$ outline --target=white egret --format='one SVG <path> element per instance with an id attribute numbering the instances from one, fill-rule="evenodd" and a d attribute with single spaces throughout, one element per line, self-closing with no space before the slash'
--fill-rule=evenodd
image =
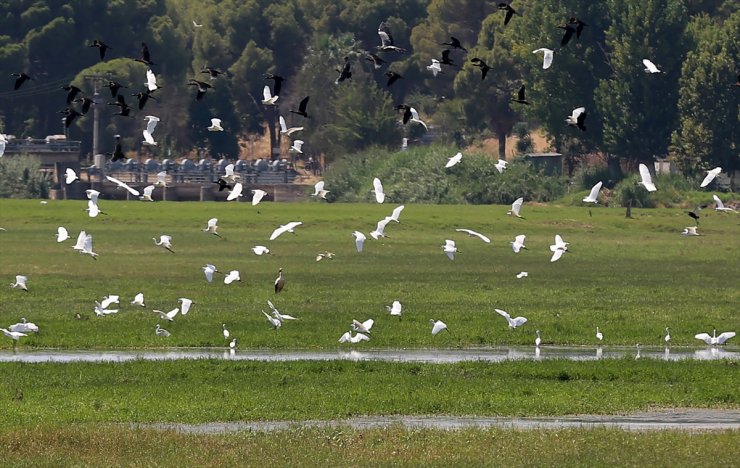
<path id="1" fill-rule="evenodd" d="M 238 281 L 241 282 L 240 273 L 238 270 L 231 270 L 224 278 L 224 284 L 230 284 L 234 282 L 234 281 Z"/>
<path id="2" fill-rule="evenodd" d="M 568 251 L 568 247 L 569 243 L 563 241 L 562 237 L 558 234 L 555 235 L 555 244 L 551 245 L 550 249 L 553 254 L 550 262 L 554 262 L 560 259 L 563 254 Z"/>
<path id="3" fill-rule="evenodd" d="M 237 347 L 237 339 L 235 338 L 230 341 L 229 346 L 230 350 L 235 350 Z"/>
<path id="4" fill-rule="evenodd" d="M 503 173 L 504 169 L 505 170 L 508 163 L 506 160 L 498 159 L 497 163 L 493 166 L 498 170 L 499 173 Z"/>
<path id="5" fill-rule="evenodd" d="M 665 327 L 665 333 L 664 340 L 666 344 L 669 344 L 671 340 L 670 332 L 668 327 Z"/>
<path id="6" fill-rule="evenodd" d="M 103 308 L 99 301 L 95 301 L 95 306 L 94 310 L 96 315 L 99 316 L 104 316 L 114 314 L 118 313 L 118 309 L 107 309 Z"/>
<path id="7" fill-rule="evenodd" d="M 9 330 L 12 332 L 27 333 L 39 333 L 39 328 L 36 324 L 32 322 L 28 322 L 26 318 L 22 317 L 20 322 L 9 326 Z"/>
<path id="8" fill-rule="evenodd" d="M 88 200 L 88 206 L 86 210 L 91 218 L 97 217 L 97 215 L 101 213 L 96 201 L 92 200 Z"/>
<path id="9" fill-rule="evenodd" d="M 431 71 L 434 77 L 436 77 L 438 73 L 442 72 L 440 61 L 436 59 L 432 59 L 432 63 L 430 65 L 426 66 L 426 69 Z"/>
<path id="10" fill-rule="evenodd" d="M 6 135 L 2 134 L 0 134 L 0 158 L 3 156 L 8 142 Z"/>
<path id="11" fill-rule="evenodd" d="M 541 342 L 540 330 L 536 330 L 536 336 L 537 336 L 535 340 L 535 346 L 538 347 L 540 346 Z"/>
<path id="12" fill-rule="evenodd" d="M 137 293 L 134 299 L 131 303 L 133 305 L 139 305 L 137 306 L 145 307 L 144 297 L 144 293 Z"/>
<path id="13" fill-rule="evenodd" d="M 252 206 L 255 206 L 260 203 L 260 202 L 267 194 L 268 193 L 260 189 L 254 189 L 250 191 L 253 193 L 252 197 L 252 201 L 251 199 Z"/>
<path id="14" fill-rule="evenodd" d="M 449 168 L 452 167 L 461 162 L 462 156 L 463 156 L 461 152 L 458 152 L 457 154 L 452 157 L 447 160 L 449 161 L 445 164 L 445 168 Z"/>
<path id="15" fill-rule="evenodd" d="M 658 190 L 653 183 L 651 175 L 646 165 L 644 164 L 639 164 L 639 172 L 641 179 L 637 184 L 644 186 L 647 191 L 651 192 Z"/>
<path id="16" fill-rule="evenodd" d="M 206 129 L 209 131 L 214 132 L 218 131 L 220 132 L 224 131 L 224 130 L 221 124 L 222 120 L 218 118 L 211 118 L 211 125 Z"/>
<path id="17" fill-rule="evenodd" d="M 638 343 L 636 345 L 636 354 L 635 358 L 636 360 L 641 358 L 641 345 L 642 344 Z"/>
<path id="18" fill-rule="evenodd" d="M 553 253 L 550 262 L 552 263 L 558 261 L 567 250 L 561 249 L 552 249 L 553 246 L 551 246 L 551 250 Z"/>
<path id="19" fill-rule="evenodd" d="M 146 80 L 145 85 L 150 93 L 158 89 L 158 87 L 156 77 L 151 68 L 148 68 L 146 72 Z"/>
<path id="20" fill-rule="evenodd" d="M 155 243 L 155 245 L 160 246 L 165 249 L 171 252 L 171 253 L 175 253 L 172 249 L 172 237 L 169 235 L 160 235 L 160 237 L 159 242 L 156 238 L 152 238 Z"/>
<path id="21" fill-rule="evenodd" d="M 77 238 L 76 243 L 73 247 L 74 250 L 82 251 L 84 247 L 85 239 L 87 235 L 85 231 L 83 229 L 79 234 Z"/>
<path id="22" fill-rule="evenodd" d="M 724 332 L 717 336 L 716 333 L 716 328 L 711 336 L 706 333 L 702 333 L 695 335 L 696 339 L 704 341 L 708 345 L 722 345 L 728 340 L 736 336 L 736 332 Z"/>
<path id="23" fill-rule="evenodd" d="M 370 337 L 362 333 L 357 333 L 353 336 L 351 330 L 343 334 L 338 341 L 340 343 L 345 343 L 349 342 L 354 344 L 358 343 L 362 341 L 369 341 Z"/>
<path id="24" fill-rule="evenodd" d="M 713 195 L 713 198 L 716 204 L 715 210 L 717 211 L 730 212 L 736 212 L 738 211 L 730 207 L 725 207 L 722 201 L 717 195 Z"/>
<path id="25" fill-rule="evenodd" d="M 101 307 L 104 309 L 113 304 L 120 304 L 120 299 L 119 295 L 106 295 L 108 296 L 104 296 L 103 300 L 101 302 Z"/>
<path id="26" fill-rule="evenodd" d="M 280 133 L 289 136 L 293 133 L 304 130 L 304 127 L 292 127 L 288 128 L 286 124 L 286 122 L 283 116 L 280 116 L 279 118 L 280 130 L 281 128 Z"/>
<path id="27" fill-rule="evenodd" d="M 270 89 L 269 85 L 265 85 L 263 89 L 263 95 L 262 104 L 272 106 L 276 105 L 276 101 L 278 100 L 279 96 L 277 95 L 273 96 Z"/>
<path id="28" fill-rule="evenodd" d="M 317 254 L 316 259 L 317 262 L 322 260 L 326 258 L 327 259 L 333 260 L 335 256 L 335 254 L 331 252 L 327 251 L 325 251 Z"/>
<path id="29" fill-rule="evenodd" d="M 331 192 L 329 191 L 324 189 L 325 185 L 325 181 L 318 181 L 314 186 L 314 193 L 310 195 L 312 196 L 316 196 L 320 198 L 326 199 L 326 195 Z"/>
<path id="30" fill-rule="evenodd" d="M 85 192 L 88 199 L 93 201 L 93 202 L 97 203 L 100 193 L 99 191 L 92 189 L 87 189 Z"/>
<path id="31" fill-rule="evenodd" d="M 222 326 L 222 331 L 224 339 L 228 339 L 230 337 L 230 333 L 225 323 L 223 323 Z"/>
<path id="32" fill-rule="evenodd" d="M 28 286 L 26 286 L 26 282 L 28 282 L 28 278 L 26 276 L 20 275 L 15 275 L 15 283 L 10 283 L 10 287 L 15 289 L 16 288 L 21 289 L 27 292 L 28 292 Z"/>
<path id="33" fill-rule="evenodd" d="M 90 255 L 93 259 L 97 260 L 98 253 L 93 252 L 92 241 L 92 235 L 86 234 L 82 242 L 82 246 L 81 249 L 78 249 L 82 255 L 83 254 Z M 78 242 L 79 244 L 79 237 Z"/>
<path id="34" fill-rule="evenodd" d="M 446 241 L 445 239 L 445 244 L 440 247 L 444 250 L 443 251 L 447 256 L 450 260 L 454 260 L 455 254 L 456 253 L 461 253 L 457 248 L 454 240 L 451 240 L 447 239 Z"/>
<path id="35" fill-rule="evenodd" d="M 599 327 L 596 327 L 596 337 L 599 341 L 603 341 L 603 334 L 600 330 Z"/>
<path id="36" fill-rule="evenodd" d="M 229 191 L 229 195 L 227 197 L 227 201 L 237 200 L 238 198 L 242 196 L 243 187 L 241 183 L 237 182 L 236 181 L 233 188 Z"/>
<path id="37" fill-rule="evenodd" d="M 527 322 L 527 318 L 521 316 L 513 318 L 506 311 L 499 309 L 495 309 L 496 312 L 507 320 L 509 328 L 514 329 L 525 324 Z"/>
<path id="38" fill-rule="evenodd" d="M 61 226 L 60 225 L 57 229 L 56 241 L 59 243 L 64 241 L 70 238 L 67 229 Z"/>
<path id="39" fill-rule="evenodd" d="M 521 249 L 523 249 L 527 250 L 526 246 L 524 245 L 525 241 L 526 235 L 517 235 L 516 237 L 515 235 L 515 239 L 512 243 L 511 241 L 512 248 L 515 253 L 519 253 Z"/>
<path id="40" fill-rule="evenodd" d="M 148 201 L 153 202 L 152 194 L 155 188 L 155 185 L 147 185 L 143 190 L 143 194 L 138 198 L 142 201 Z"/>
<path id="41" fill-rule="evenodd" d="M 553 59 L 553 50 L 545 48 L 541 48 L 534 50 L 533 53 L 543 53 L 543 62 L 542 67 L 543 69 L 547 69 L 552 65 Z"/>
<path id="42" fill-rule="evenodd" d="M 406 205 L 400 205 L 393 210 L 391 216 L 387 217 L 396 222 L 396 223 L 400 223 L 400 222 L 399 218 L 401 213 L 404 209 Z"/>
<path id="43" fill-rule="evenodd" d="M 303 143 L 304 145 L 304 140 L 293 140 L 291 147 L 289 148 L 289 152 L 297 153 L 301 154 L 303 153 L 302 148 Z"/>
<path id="44" fill-rule="evenodd" d="M 158 336 L 164 337 L 168 337 L 171 336 L 170 332 L 160 327 L 160 324 L 157 324 L 155 330 L 155 334 Z"/>
<path id="45" fill-rule="evenodd" d="M 361 232 L 357 231 L 355 231 L 351 234 L 354 236 L 357 250 L 358 252 L 362 252 L 363 248 L 364 241 L 366 240 L 366 236 Z"/>
<path id="46" fill-rule="evenodd" d="M 708 171 L 707 170 L 707 174 L 703 180 L 700 185 L 701 188 L 705 187 L 708 185 L 721 173 L 722 169 L 721 167 L 717 167 L 713 169 Z"/>
<path id="47" fill-rule="evenodd" d="M 161 171 L 156 174 L 157 179 L 154 185 L 157 186 L 163 187 L 167 187 L 166 180 L 167 172 L 165 171 Z"/>
<path id="48" fill-rule="evenodd" d="M 370 236 L 375 240 L 377 240 L 381 237 L 387 237 L 384 232 L 387 225 L 391 220 L 391 218 L 387 217 L 382 220 L 378 221 L 375 229 L 370 232 Z"/>
<path id="49" fill-rule="evenodd" d="M 281 235 L 286 232 L 293 233 L 295 228 L 303 224 L 302 222 L 289 222 L 288 224 L 282 225 L 274 230 L 271 235 L 269 240 L 274 240 Z"/>
<path id="50" fill-rule="evenodd" d="M 682 232 L 682 235 L 687 236 L 698 236 L 702 235 L 697 231 L 698 227 L 696 226 L 693 226 L 689 227 L 685 227 Z"/>
<path id="51" fill-rule="evenodd" d="M 643 59 L 642 62 L 645 67 L 644 72 L 652 74 L 661 72 L 653 62 L 647 59 Z"/>
<path id="52" fill-rule="evenodd" d="M 274 290 L 275 294 L 276 294 L 280 293 L 283 289 L 285 284 L 285 278 L 283 274 L 283 269 L 279 267 L 279 274 L 277 278 L 275 279 L 274 284 Z"/>
<path id="53" fill-rule="evenodd" d="M 192 23 L 195 28 L 199 28 L 203 27 L 203 24 L 199 24 L 194 20 L 192 20 Z"/>
<path id="54" fill-rule="evenodd" d="M 421 125 L 426 129 L 424 130 L 428 130 L 427 124 L 420 119 L 418 113 L 415 108 L 411 107 L 413 108 L 409 108 L 411 115 L 410 121 L 413 122 L 417 123 Z"/>
<path id="55" fill-rule="evenodd" d="M 210 233 L 220 238 L 222 237 L 217 233 L 218 227 L 218 219 L 216 218 L 210 218 L 207 223 L 207 228 L 201 230 L 204 232 Z"/>
<path id="56" fill-rule="evenodd" d="M 517 199 L 512 203 L 511 208 L 506 214 L 509 215 L 513 215 L 519 218 L 522 218 L 521 214 L 520 216 L 520 211 L 524 200 L 523 197 L 521 197 Z"/>
<path id="57" fill-rule="evenodd" d="M 390 314 L 392 316 L 396 316 L 400 318 L 402 314 L 402 305 L 399 300 L 394 300 L 391 306 L 385 306 L 387 310 Z"/>
<path id="58" fill-rule="evenodd" d="M 161 319 L 172 322 L 177 314 L 179 313 L 179 308 L 176 308 L 166 312 L 159 310 L 151 310 L 155 313 L 159 314 Z"/>
<path id="59" fill-rule="evenodd" d="M 447 330 L 449 334 L 449 330 L 446 324 L 440 320 L 430 319 L 430 321 L 429 321 L 432 325 L 432 335 L 436 335 L 442 331 L 443 330 Z"/>
<path id="60" fill-rule="evenodd" d="M 226 182 L 230 184 L 234 183 L 241 178 L 239 175 L 235 174 L 235 165 L 232 163 L 227 165 L 224 169 L 225 173 L 221 178 Z"/>
<path id="61" fill-rule="evenodd" d="M 382 184 L 379 178 L 375 177 L 373 180 L 373 185 L 374 189 L 370 192 L 374 193 L 377 203 L 383 203 L 385 199 L 385 195 Z"/>
<path id="62" fill-rule="evenodd" d="M 142 134 L 144 139 L 143 143 L 147 145 L 155 146 L 158 144 L 153 138 L 153 133 L 160 119 L 155 116 L 148 115 L 144 118 L 147 120 L 147 124 L 146 128 L 142 132 Z"/>
<path id="63" fill-rule="evenodd" d="M 79 179 L 79 178 L 74 170 L 70 168 L 66 168 L 65 175 L 65 183 L 68 185 Z"/>
<path id="64" fill-rule="evenodd" d="M 16 332 L 10 331 L 4 328 L 0 328 L 0 332 L 1 330 L 5 336 L 13 340 L 13 347 L 15 350 L 16 344 L 17 341 L 18 343 L 19 338 L 26 336 L 27 336 L 27 334 L 20 332 Z"/>
<path id="65" fill-rule="evenodd" d="M 206 264 L 202 269 L 208 282 L 211 283 L 213 279 L 213 274 L 218 271 L 216 267 L 214 265 L 210 264 Z"/>
<path id="66" fill-rule="evenodd" d="M 266 254 L 270 254 L 270 250 L 266 247 L 265 246 L 257 245 L 251 249 L 254 253 L 255 254 L 259 256 Z"/>
<path id="67" fill-rule="evenodd" d="M 467 233 L 470 237 L 476 237 L 480 238 L 483 242 L 487 243 L 491 243 L 490 238 L 484 235 L 472 230 L 463 228 L 457 228 L 456 231 L 459 232 L 463 232 Z"/>
<path id="68" fill-rule="evenodd" d="M 281 320 L 268 314 L 263 310 L 262 312 L 263 314 L 274 329 L 279 329 L 282 325 L 282 324 Z"/>
<path id="69" fill-rule="evenodd" d="M 374 324 L 374 319 L 369 319 L 363 322 L 360 322 L 354 319 L 353 320 L 351 326 L 352 330 L 357 332 L 369 334 Z"/>
<path id="70" fill-rule="evenodd" d="M 523 271 L 519 273 L 515 276 L 519 279 L 524 278 L 529 276 L 528 272 L 524 271 Z"/>
<path id="71" fill-rule="evenodd" d="M 111 182 L 115 184 L 120 188 L 122 188 L 126 190 L 135 196 L 139 196 L 140 192 L 127 184 L 113 177 L 109 176 L 105 176 L 106 179 Z"/>
<path id="72" fill-rule="evenodd" d="M 183 315 L 187 315 L 193 303 L 193 301 L 192 300 L 187 298 L 182 297 L 177 300 L 180 302 L 180 314 Z"/>
<path id="73" fill-rule="evenodd" d="M 286 321 L 287 320 L 297 320 L 299 319 L 295 317 L 287 314 L 283 314 L 279 312 L 279 311 L 270 300 L 266 301 L 271 309 L 271 314 L 276 318 L 282 322 Z"/>
<path id="74" fill-rule="evenodd" d="M 598 203 L 598 197 L 600 190 L 602 186 L 602 181 L 600 181 L 592 187 L 590 192 L 589 195 L 582 200 L 583 202 L 592 203 Z"/>
<path id="75" fill-rule="evenodd" d="M 587 116 L 586 107 L 579 107 L 574 109 L 573 108 L 571 115 L 566 117 L 566 123 L 570 126 L 574 126 L 582 131 L 586 131 L 585 120 Z"/>

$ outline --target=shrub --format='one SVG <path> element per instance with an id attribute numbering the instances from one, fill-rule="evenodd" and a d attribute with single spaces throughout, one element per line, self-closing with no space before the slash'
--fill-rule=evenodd
<path id="1" fill-rule="evenodd" d="M 26 155 L 19 155 L 17 156 L 7 156 L 0 159 L 0 198 L 48 198 L 51 179 L 48 173 L 41 171 L 41 163 L 38 157 Z"/>

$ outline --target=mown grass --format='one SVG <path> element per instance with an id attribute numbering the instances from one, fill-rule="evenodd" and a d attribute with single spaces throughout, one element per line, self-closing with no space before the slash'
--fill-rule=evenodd
<path id="1" fill-rule="evenodd" d="M 611 429 L 538 431 L 482 430 L 439 431 L 435 430 L 405 430 L 399 427 L 366 430 L 338 429 L 300 429 L 269 433 L 241 433 L 221 435 L 190 435 L 167 431 L 83 426 L 39 428 L 0 431 L 0 446 L 4 447 L 2 458 L 4 466 L 119 466 L 123 465 L 166 466 L 419 466 L 572 466 L 577 467 L 608 466 L 640 466 L 663 467 L 688 466 L 733 466 L 737 461 L 740 432 L 696 433 L 666 431 L 634 433 Z"/>
<path id="2" fill-rule="evenodd" d="M 36 364 L 8 363 L 2 365 L 4 377 L 0 385 L 0 398 L 4 408 L 0 415 L 0 427 L 74 423 L 180 422 L 195 423 L 222 421 L 334 419 L 363 415 L 431 415 L 530 416 L 577 414 L 615 414 L 661 407 L 702 407 L 737 408 L 740 401 L 737 364 L 729 361 L 701 362 L 694 361 L 672 362 L 624 359 L 593 362 L 574 362 L 564 361 L 445 364 L 415 364 L 372 362 L 290 362 L 280 363 L 208 360 L 156 362 Z"/>
<path id="3" fill-rule="evenodd" d="M 697 332 L 739 330 L 737 279 L 740 275 L 739 225 L 737 216 L 705 213 L 700 222 L 701 237 L 681 237 L 681 228 L 695 223 L 681 210 L 634 210 L 635 219 L 624 219 L 624 209 L 524 205 L 522 220 L 506 216 L 504 206 L 407 206 L 398 225 L 392 222 L 387 231 L 390 238 L 380 242 L 367 240 L 363 254 L 356 253 L 351 231 L 369 232 L 394 206 L 388 205 L 307 203 L 289 204 L 264 203 L 255 208 L 245 203 L 151 203 L 101 200 L 100 206 L 108 215 L 88 219 L 82 201 L 50 201 L 46 206 L 32 200 L 1 200 L 0 205 L 0 261 L 0 278 L 9 284 L 17 273 L 29 276 L 29 293 L 0 286 L 0 325 L 7 326 L 24 316 L 41 326 L 41 334 L 21 339 L 20 347 L 102 348 L 111 347 L 224 346 L 220 325 L 225 322 L 242 348 L 335 348 L 352 319 L 376 319 L 369 347 L 457 347 L 532 343 L 535 329 L 541 329 L 545 344 L 593 344 L 596 325 L 604 332 L 606 345 L 662 344 L 663 327 L 671 326 L 674 345 L 697 345 L 693 337 Z M 72 251 L 72 242 L 57 244 L 53 238 L 58 225 L 66 226 L 75 238 L 81 228 L 93 235 L 97 261 Z M 301 318 L 273 332 L 260 312 L 270 298 L 281 311 Z M 171 323 L 163 323 L 150 309 L 171 310 L 184 295 L 196 302 L 190 314 Z M 220 277 L 209 285 L 200 268 L 209 261 L 223 271 L 240 269 L 243 282 L 226 286 Z M 94 302 L 107 294 L 120 294 L 122 301 L 118 315 L 100 318 L 93 315 Z M 549 246 L 556 233 L 571 243 L 571 253 L 551 264 Z M 510 331 L 494 307 L 530 318 L 525 327 Z M 304 226 L 271 242 L 267 239 L 274 228 L 291 220 L 304 221 Z M 447 238 L 457 240 L 461 252 L 453 263 L 444 256 L 440 247 Z M 492 237 L 490 246 L 455 232 L 458 227 L 472 228 Z M 223 240 L 200 232 L 209 217 L 218 217 Z M 151 237 L 172 234 L 176 255 L 154 246 Z M 428 319 L 443 319 L 453 333 L 431 337 Z M 384 306 L 397 299 L 404 304 L 404 316 L 400 321 L 387 315 Z M 526 234 L 528 250 L 515 256 L 508 244 L 518 234 Z M 275 297 L 272 288 L 279 266 L 286 272 L 286 289 Z M 256 257 L 249 249 L 256 244 L 268 245 L 275 255 Z M 127 303 L 140 291 L 145 293 L 147 309 L 136 308 Z M 315 254 L 326 249 L 337 254 L 335 260 L 315 262 Z M 155 336 L 154 327 L 159 322 L 173 334 L 168 340 Z M 521 280 L 514 275 L 527 270 L 531 276 Z M 0 346 L 7 349 L 12 343 L 3 338 Z M 90 320 L 75 320 L 77 312 Z"/>

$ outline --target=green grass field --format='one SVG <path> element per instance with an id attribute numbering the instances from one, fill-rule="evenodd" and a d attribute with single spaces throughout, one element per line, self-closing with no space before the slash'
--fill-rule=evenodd
<path id="1" fill-rule="evenodd" d="M 674 345 L 703 345 L 692 337 L 698 332 L 740 330 L 737 280 L 740 276 L 740 216 L 705 212 L 700 225 L 701 238 L 680 236 L 682 228 L 695 223 L 681 210 L 634 210 L 634 219 L 625 219 L 623 209 L 524 205 L 522 220 L 507 216 L 505 206 L 459 206 L 407 205 L 399 224 L 391 223 L 382 242 L 367 240 L 364 252 L 357 254 L 351 232 L 359 229 L 367 234 L 395 205 L 303 203 L 296 204 L 180 203 L 100 200 L 105 215 L 88 219 L 83 201 L 51 201 L 45 206 L 34 200 L 2 200 L 0 208 L 0 250 L 0 277 L 9 285 L 17 273 L 28 276 L 29 291 L 0 287 L 0 322 L 4 327 L 25 317 L 41 326 L 41 333 L 21 339 L 19 347 L 99 348 L 118 347 L 224 346 L 220 325 L 225 322 L 241 348 L 335 348 L 352 319 L 376 319 L 371 341 L 360 346 L 376 348 L 415 347 L 457 347 L 533 343 L 535 329 L 541 329 L 544 344 L 595 345 L 595 326 L 604 331 L 604 345 L 661 345 L 664 327 L 670 326 Z M 53 236 L 61 224 L 75 237 L 81 228 L 93 235 L 97 261 L 71 250 L 75 239 L 57 245 Z M 281 311 L 301 318 L 274 332 L 261 313 L 270 298 Z M 200 267 L 213 262 L 221 271 L 240 270 L 242 282 L 225 286 L 220 276 L 208 285 Z M 196 302 L 189 314 L 166 324 L 151 309 L 172 310 L 181 296 Z M 122 296 L 119 314 L 96 318 L 93 303 L 109 293 Z M 571 243 L 571 253 L 551 264 L 549 247 L 556 233 Z M 494 307 L 529 318 L 528 324 L 511 331 Z M 293 220 L 304 222 L 296 231 L 269 242 L 272 229 Z M 461 252 L 453 262 L 446 258 L 440 247 L 446 239 L 455 239 Z M 444 320 L 453 333 L 431 337 L 429 318 Z M 172 234 L 175 255 L 155 246 L 151 237 Z M 492 238 L 490 246 L 453 230 L 459 227 L 474 229 Z M 218 218 L 223 240 L 201 232 L 210 216 Z M 383 307 L 398 299 L 405 306 L 402 320 L 390 317 Z M 526 234 L 528 250 L 514 255 L 509 244 L 517 234 Z M 281 266 L 286 273 L 286 289 L 276 297 L 272 284 Z M 249 249 L 258 244 L 269 246 L 274 255 L 257 257 Z M 137 291 L 145 294 L 147 308 L 129 305 Z M 317 253 L 328 249 L 336 254 L 335 260 L 314 261 Z M 156 337 L 153 330 L 158 322 L 173 334 L 168 338 Z M 529 278 L 517 279 L 519 271 L 529 271 Z M 0 346 L 10 348 L 12 342 L 4 338 Z M 89 320 L 75 320 L 77 312 Z"/>

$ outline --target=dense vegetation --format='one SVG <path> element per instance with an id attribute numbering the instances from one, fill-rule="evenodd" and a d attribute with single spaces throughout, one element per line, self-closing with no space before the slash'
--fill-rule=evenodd
<path id="1" fill-rule="evenodd" d="M 2 1 L 0 67 L 5 73 L 26 71 L 36 79 L 14 92 L 10 78 L 0 94 L 0 131 L 23 137 L 60 133 L 59 111 L 65 104 L 60 86 L 72 82 L 90 96 L 94 84 L 85 77 L 108 74 L 128 87 L 126 94 L 137 92 L 145 78 L 145 66 L 134 61 L 142 41 L 148 43 L 162 90 L 135 119 L 111 118 L 109 105 L 103 109 L 104 147 L 115 132 L 123 135 L 126 149 L 139 149 L 143 114 L 160 116 L 159 148 L 151 151 L 160 158 L 197 148 L 233 157 L 249 133 L 262 132 L 267 121 L 273 134 L 277 113 L 259 104 L 266 71 L 286 77 L 279 113 L 287 114 L 304 95 L 312 95 L 311 114 L 302 137 L 308 154 L 326 153 L 330 159 L 372 145 L 399 146 L 401 136 L 418 137 L 420 129 L 397 127 L 394 105 L 404 102 L 417 108 L 435 129 L 434 136 L 444 142 L 466 143 L 487 135 L 503 138 L 521 119 L 543 126 L 556 149 L 572 156 L 601 151 L 616 160 L 647 161 L 671 151 L 688 174 L 719 164 L 727 171 L 739 168 L 740 128 L 738 121 L 740 88 L 734 87 L 740 55 L 740 12 L 735 1 L 659 0 L 628 0 L 617 2 L 582 0 L 537 1 L 518 0 L 513 4 L 518 12 L 506 27 L 493 1 L 416 0 L 386 1 L 251 0 L 247 1 L 115 0 L 97 6 L 86 0 Z M 384 19 L 404 54 L 382 56 L 392 63 L 374 71 L 365 54 L 380 44 L 376 26 Z M 459 38 L 468 53 L 452 50 L 454 65 L 435 78 L 424 68 L 439 55 L 450 35 Z M 208 79 L 200 71 L 205 64 L 231 73 L 218 78 L 202 103 L 194 101 L 188 78 Z M 588 24 L 580 38 L 558 50 L 562 31 L 556 27 L 575 15 Z M 564 117 L 578 105 L 589 109 L 587 133 L 564 126 Z M 90 151 L 92 119 L 88 114 L 74 123 L 69 133 Z M 542 71 L 541 56 L 531 52 L 541 47 L 556 49 L 553 67 Z M 97 37 L 112 46 L 104 63 L 87 44 Z M 527 84 L 531 106 L 522 106 L 509 101 L 521 83 Z M 333 85 L 345 56 L 352 62 L 352 80 Z M 468 59 L 478 55 L 492 67 L 485 81 Z M 205 129 L 211 116 L 223 119 L 226 133 L 209 133 Z M 663 72 L 650 76 L 642 71 L 641 59 L 650 58 Z M 383 72 L 389 68 L 405 76 L 389 89 Z M 103 101 L 110 99 L 106 89 L 102 90 Z"/>

